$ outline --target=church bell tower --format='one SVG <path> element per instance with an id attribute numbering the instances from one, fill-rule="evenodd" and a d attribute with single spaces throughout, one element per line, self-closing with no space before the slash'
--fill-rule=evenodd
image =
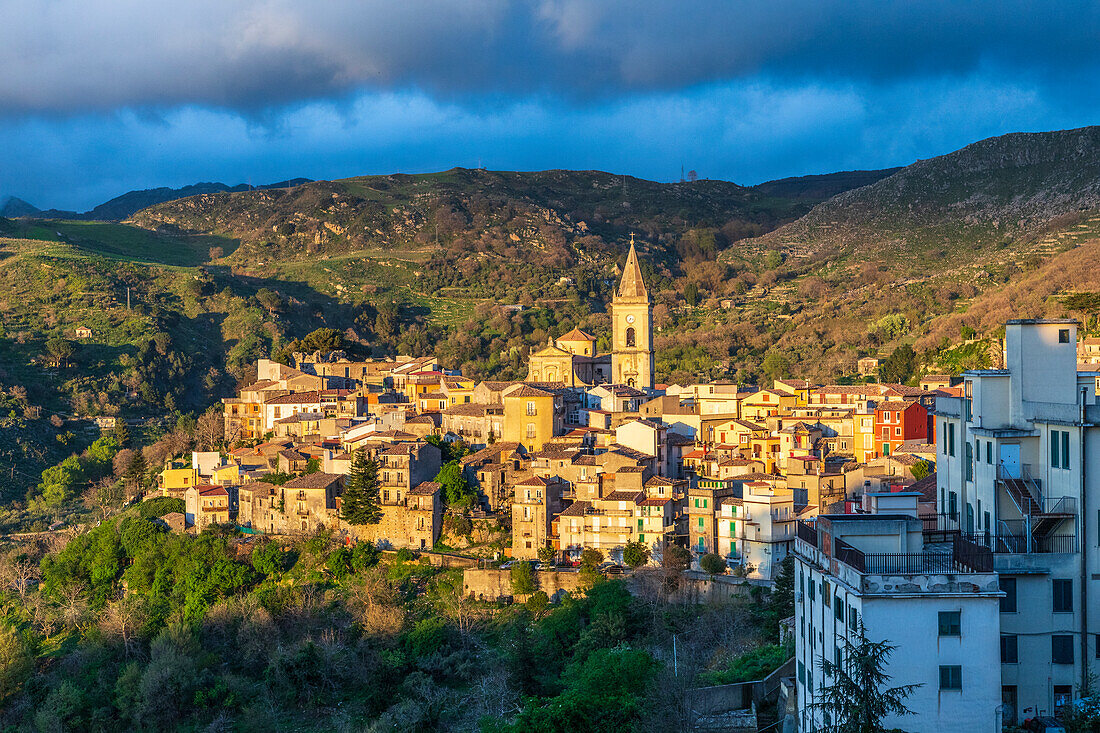
<path id="1" fill-rule="evenodd" d="M 612 336 L 612 382 L 651 391 L 654 386 L 654 359 L 652 337 L 652 303 L 642 277 L 632 234 L 630 248 L 620 285 L 611 302 Z"/>

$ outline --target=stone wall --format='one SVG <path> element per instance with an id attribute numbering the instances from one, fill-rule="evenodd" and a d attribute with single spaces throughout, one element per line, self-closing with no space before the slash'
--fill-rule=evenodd
<path id="1" fill-rule="evenodd" d="M 671 594 L 669 600 L 676 603 L 693 604 L 720 604 L 748 595 L 752 584 L 743 579 L 726 576 L 711 577 L 704 574 L 684 573 L 681 578 L 678 589 Z M 480 600 L 493 600 L 512 596 L 510 570 L 494 569 L 471 569 L 464 570 L 464 595 L 471 595 Z M 583 592 L 579 572 L 559 569 L 558 571 L 539 571 L 535 573 L 540 589 L 553 599 L 561 591 L 567 591 L 574 594 Z M 622 576 L 631 592 L 637 594 L 641 591 L 632 573 Z"/>
<path id="2" fill-rule="evenodd" d="M 464 574 L 464 594 L 480 600 L 493 600 L 513 596 L 510 577 L 510 570 L 494 569 L 465 569 Z M 574 594 L 582 592 L 579 573 L 571 571 L 536 571 L 535 575 L 539 589 L 544 591 L 552 599 L 558 596 L 563 590 Z"/>

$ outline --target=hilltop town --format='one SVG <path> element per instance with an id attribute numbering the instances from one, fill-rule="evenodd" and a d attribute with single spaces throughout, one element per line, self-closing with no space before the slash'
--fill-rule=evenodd
<path id="1" fill-rule="evenodd" d="M 1096 339 L 1078 339 L 1076 321 L 1009 321 L 1001 368 L 922 377 L 918 386 L 873 382 L 829 386 L 782 378 L 766 385 L 653 383 L 652 305 L 633 245 L 609 309 L 612 324 L 609 354 L 597 351 L 598 336 L 573 328 L 531 354 L 524 382 L 476 382 L 428 357 L 352 362 L 342 353 L 294 353 L 289 365 L 261 359 L 255 380 L 223 403 L 227 453 L 196 453 L 160 473 L 155 495 L 185 499 L 184 529 L 232 523 L 247 533 L 295 537 L 328 530 L 348 542 L 476 559 L 505 567 L 529 560 L 542 575 L 571 573 L 589 562 L 605 574 L 626 573 L 687 549 L 694 569 L 770 587 L 793 560 L 796 610 L 787 623 L 796 646 L 787 704 L 806 729 L 822 724 L 821 711 L 811 706 L 821 658 L 840 665 L 843 638 L 859 629 L 900 648 L 891 673 L 900 680 L 935 678 L 918 692 L 924 730 L 936 729 L 936 720 L 967 719 L 983 730 L 990 718 L 971 709 L 974 699 L 1010 718 L 1019 709 L 1062 710 L 1094 651 L 1086 597 L 1073 589 L 1086 555 L 1086 506 L 1095 490 L 1100 356 Z M 346 488 L 357 460 L 371 463 L 373 513 L 367 521 L 348 510 Z M 939 651 L 928 651 L 927 637 L 938 628 Z M 878 364 L 862 363 L 870 378 Z"/>

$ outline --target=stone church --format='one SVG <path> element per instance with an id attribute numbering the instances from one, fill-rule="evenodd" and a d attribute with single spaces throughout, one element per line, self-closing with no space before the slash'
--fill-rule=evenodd
<path id="1" fill-rule="evenodd" d="M 610 308 L 612 323 L 612 353 L 596 354 L 596 337 L 576 328 L 555 340 L 551 340 L 546 347 L 530 355 L 528 382 L 561 383 L 571 387 L 586 387 L 604 383 L 622 384 L 649 391 L 654 385 L 654 360 L 652 334 L 652 303 L 644 282 L 632 237 L 630 249 L 619 287 L 612 300 Z"/>

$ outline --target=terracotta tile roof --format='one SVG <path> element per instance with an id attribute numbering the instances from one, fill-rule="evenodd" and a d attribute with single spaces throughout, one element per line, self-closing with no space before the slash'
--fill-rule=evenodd
<path id="1" fill-rule="evenodd" d="M 643 484 L 647 487 L 666 486 L 671 486 L 675 485 L 675 481 L 661 476 L 652 476 Z"/>
<path id="2" fill-rule="evenodd" d="M 340 481 L 341 476 L 337 474 L 329 474 L 321 472 L 317 472 L 291 479 L 284 484 L 284 488 L 293 489 L 321 489 L 326 488 Z"/>
<path id="3" fill-rule="evenodd" d="M 217 496 L 228 496 L 228 492 L 224 487 L 211 485 L 198 485 L 194 487 L 198 490 L 198 495 L 202 497 Z"/>
<path id="4" fill-rule="evenodd" d="M 903 411 L 907 409 L 912 405 L 918 403 L 898 400 L 890 400 L 879 403 L 876 407 L 876 411 Z"/>
<path id="5" fill-rule="evenodd" d="M 647 498 L 637 503 L 640 506 L 662 506 L 672 501 L 671 497 L 667 498 Z"/>
<path id="6" fill-rule="evenodd" d="M 395 445 L 379 453 L 379 455 L 386 456 L 401 456 L 412 455 L 416 450 L 416 446 L 408 443 L 402 443 L 404 444 Z"/>
<path id="7" fill-rule="evenodd" d="M 935 503 L 937 498 L 937 481 L 936 472 L 933 472 L 924 478 L 919 480 L 907 487 L 907 491 L 919 491 L 922 495 L 922 501 L 929 503 Z"/>
<path id="8" fill-rule="evenodd" d="M 519 398 L 532 398 L 553 396 L 551 393 L 525 384 L 509 392 L 504 396 Z"/>
<path id="9" fill-rule="evenodd" d="M 307 456 L 296 450 L 290 449 L 279 451 L 278 455 L 292 461 L 306 460 Z"/>
<path id="10" fill-rule="evenodd" d="M 408 492 L 408 494 L 413 495 L 430 496 L 436 493 L 441 489 L 441 485 L 439 483 L 432 481 L 423 482 L 412 488 Z"/>
<path id="11" fill-rule="evenodd" d="M 604 497 L 603 500 L 610 501 L 629 501 L 636 502 L 644 499 L 644 492 L 640 491 L 617 490 L 611 492 Z"/>
<path id="12" fill-rule="evenodd" d="M 296 413 L 292 415 L 275 421 L 275 424 L 290 424 L 313 421 L 318 421 L 325 418 L 324 413 L 301 412 L 303 413 Z"/>
<path id="13" fill-rule="evenodd" d="M 491 408 L 495 407 L 500 410 L 500 406 L 474 403 L 463 403 L 444 408 L 443 415 L 459 416 L 480 417 L 486 415 Z"/>
<path id="14" fill-rule="evenodd" d="M 258 380 L 258 381 L 239 389 L 239 392 L 254 391 L 258 391 L 270 388 L 279 384 L 279 381 L 269 380 Z"/>
<path id="15" fill-rule="evenodd" d="M 595 337 L 577 328 L 573 328 L 572 330 L 557 339 L 559 341 L 596 341 Z"/>
<path id="16" fill-rule="evenodd" d="M 623 425 L 638 423 L 650 428 L 656 429 L 667 428 L 667 426 L 662 423 L 643 418 L 634 418 L 623 423 Z"/>
<path id="17" fill-rule="evenodd" d="M 637 460 L 651 460 L 656 457 L 654 456 L 623 445 L 615 443 L 608 452 L 614 453 Z"/>
<path id="18" fill-rule="evenodd" d="M 535 486 L 544 487 L 550 485 L 551 482 L 544 478 L 537 476 L 534 476 L 518 482 L 515 486 Z"/>
<path id="19" fill-rule="evenodd" d="M 561 512 L 558 516 L 567 516 L 571 517 L 575 516 L 579 517 L 584 516 L 585 511 L 592 506 L 590 502 L 584 501 L 575 501 L 568 507 Z"/>
<path id="20" fill-rule="evenodd" d="M 293 404 L 311 404 L 320 402 L 320 391 L 310 391 L 306 392 L 301 392 L 278 396 L 267 400 L 265 404 L 270 405 Z"/>
<path id="21" fill-rule="evenodd" d="M 565 460 L 571 460 L 577 455 L 576 451 L 562 450 L 550 450 L 548 449 L 530 454 L 531 459 Z"/>

